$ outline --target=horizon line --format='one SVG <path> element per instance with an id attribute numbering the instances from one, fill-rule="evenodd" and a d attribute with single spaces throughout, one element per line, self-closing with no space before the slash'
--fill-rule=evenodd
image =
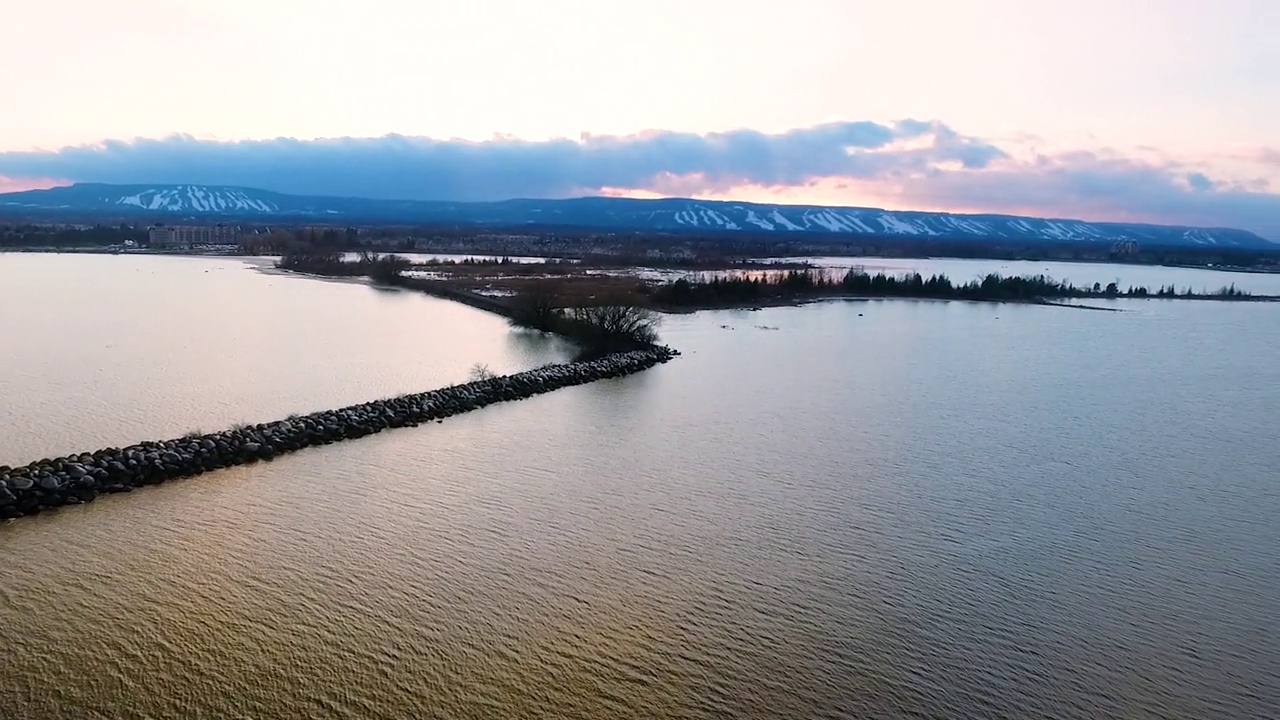
<path id="1" fill-rule="evenodd" d="M 675 201 L 809 209 L 862 210 L 888 213 L 1029 219 L 1108 225 L 1229 231 L 1245 233 L 1270 242 L 1280 242 L 1243 228 L 1223 225 L 1198 225 L 1110 220 L 1089 220 L 1077 217 L 1057 217 L 1046 215 L 1020 214 L 993 212 L 960 212 L 945 210 L 911 210 L 859 205 L 785 202 L 764 202 L 748 200 L 699 198 L 692 196 L 664 195 L 657 197 L 638 197 L 603 194 L 560 197 L 517 196 L 492 200 L 469 200 L 393 198 L 380 198 L 358 195 L 298 194 L 252 186 L 205 183 L 117 183 L 84 181 L 23 190 L 0 192 L 0 199 L 14 195 L 49 192 L 80 186 L 97 186 L 117 188 L 147 188 L 151 189 L 197 187 L 262 192 L 294 198 L 319 198 L 376 202 L 399 202 L 421 204 L 485 205 L 512 202 L 569 202 L 579 200 L 617 200 L 635 202 L 652 202 Z M 139 207 L 139 211 L 152 210 Z"/>

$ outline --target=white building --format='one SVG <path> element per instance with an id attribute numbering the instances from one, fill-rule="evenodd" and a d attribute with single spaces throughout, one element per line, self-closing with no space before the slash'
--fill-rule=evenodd
<path id="1" fill-rule="evenodd" d="M 222 245 L 239 243 L 240 235 L 238 227 L 219 224 L 210 226 L 175 226 L 157 225 L 149 229 L 150 247 L 154 249 L 175 248 L 187 248 L 198 245 Z"/>

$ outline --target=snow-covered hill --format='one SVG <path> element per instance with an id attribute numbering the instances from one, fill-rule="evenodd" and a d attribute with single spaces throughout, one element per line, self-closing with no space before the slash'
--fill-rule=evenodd
<path id="1" fill-rule="evenodd" d="M 255 197 L 257 191 L 235 188 L 209 187 L 194 185 L 184 185 L 164 188 L 152 188 L 117 197 L 112 194 L 106 194 L 102 200 L 124 206 L 132 206 L 146 210 L 159 210 L 177 212 L 210 212 L 214 213 L 247 212 L 275 213 L 280 211 L 279 205 L 272 200 Z"/>
<path id="2" fill-rule="evenodd" d="M 471 203 L 298 196 L 246 188 L 201 185 L 137 186 L 79 184 L 67 187 L 0 195 L 0 213 L 33 215 L 142 216 L 154 220 L 251 219 L 264 222 L 274 219 L 323 220 L 331 222 L 445 223 L 496 226 L 565 226 L 632 231 L 657 231 L 675 233 L 718 233 L 760 236 L 808 233 L 854 238 L 903 238 L 989 241 L 1000 240 L 1101 243 L 1130 240 L 1155 245 L 1277 248 L 1275 244 L 1247 231 L 1224 228 L 1196 228 L 1006 216 L 899 211 L 865 208 L 776 205 L 681 199 L 646 200 L 602 197 L 558 200 L 515 200 Z"/>

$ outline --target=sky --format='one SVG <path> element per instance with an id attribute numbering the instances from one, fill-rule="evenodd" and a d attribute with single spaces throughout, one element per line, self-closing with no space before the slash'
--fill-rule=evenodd
<path id="1" fill-rule="evenodd" d="M 487 0 L 483 2 L 259 0 L 0 0 L 0 25 L 11 30 L 0 45 L 0 191 L 82 182 L 229 184 L 315 194 L 460 200 L 588 195 L 679 196 L 1036 215 L 1240 227 L 1280 241 L 1280 3 L 1275 0 L 556 0 Z"/>

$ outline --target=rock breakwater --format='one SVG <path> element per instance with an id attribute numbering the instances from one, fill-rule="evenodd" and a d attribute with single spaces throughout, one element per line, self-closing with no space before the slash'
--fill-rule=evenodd
<path id="1" fill-rule="evenodd" d="M 0 518 L 15 518 L 66 505 L 90 502 L 103 494 L 123 492 L 213 470 L 265 460 L 306 448 L 365 436 L 391 428 L 408 427 L 446 418 L 500 402 L 519 400 L 565 387 L 637 373 L 674 358 L 678 353 L 666 347 L 651 347 L 580 362 L 550 365 L 523 372 L 271 422 L 158 442 L 150 442 L 37 461 L 18 468 L 0 467 Z"/>

